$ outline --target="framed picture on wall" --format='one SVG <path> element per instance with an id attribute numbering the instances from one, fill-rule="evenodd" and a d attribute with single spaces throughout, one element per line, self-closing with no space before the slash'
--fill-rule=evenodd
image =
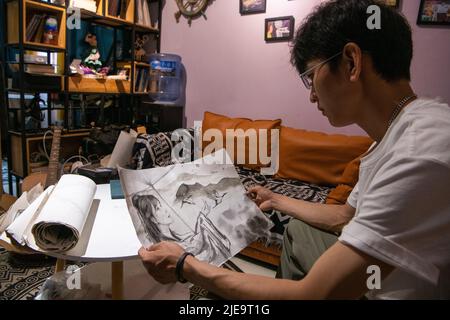
<path id="1" fill-rule="evenodd" d="M 240 14 L 243 15 L 261 13 L 265 13 L 266 11 L 266 0 L 239 0 L 240 6 Z"/>
<path id="2" fill-rule="evenodd" d="M 294 34 L 294 28 L 295 20 L 293 16 L 287 16 L 283 17 L 270 18 L 265 19 L 265 41 L 267 42 L 288 41 L 292 39 Z"/>
<path id="3" fill-rule="evenodd" d="M 399 7 L 400 0 L 383 0 L 386 5 L 396 8 L 400 8 Z"/>
<path id="4" fill-rule="evenodd" d="M 450 0 L 421 0 L 421 4 L 420 4 L 418 17 L 417 24 L 424 25 L 450 25 Z"/>

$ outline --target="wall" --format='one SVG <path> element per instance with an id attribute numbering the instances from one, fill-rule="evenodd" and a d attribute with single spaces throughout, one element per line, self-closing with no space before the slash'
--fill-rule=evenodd
<path id="1" fill-rule="evenodd" d="M 264 19 L 270 17 L 294 15 L 297 27 L 302 20 L 320 0 L 268 0 L 266 13 L 242 16 L 239 13 L 239 0 L 214 0 L 206 11 L 207 21 L 202 17 L 192 21 L 191 28 L 182 16 L 177 24 L 173 15 L 178 10 L 174 0 L 167 0 L 163 12 L 162 41 L 161 52 L 180 54 L 187 69 L 187 104 L 186 109 L 187 125 L 191 126 L 194 120 L 201 120 L 205 110 L 233 116 L 240 116 L 254 118 L 282 118 L 284 125 L 312 130 L 350 134 L 364 134 L 362 130 L 355 126 L 334 129 L 309 100 L 309 95 L 289 61 L 290 56 L 288 42 L 265 44 L 264 37 Z M 402 0 L 401 9 L 413 27 L 415 47 L 415 55 L 412 68 L 412 85 L 420 95 L 440 96 L 450 102 L 450 32 L 449 28 L 426 27 L 417 27 L 416 22 L 420 0 Z"/>

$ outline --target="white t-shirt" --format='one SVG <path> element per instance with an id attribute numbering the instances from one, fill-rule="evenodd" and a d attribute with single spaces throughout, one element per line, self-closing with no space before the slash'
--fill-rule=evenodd
<path id="1" fill-rule="evenodd" d="M 381 289 L 369 291 L 367 297 L 378 299 L 450 299 L 450 107 L 432 100 L 418 99 L 403 109 L 377 147 L 361 160 L 359 181 L 348 199 L 348 203 L 357 210 L 355 216 L 344 228 L 339 241 L 362 251 L 396 268 L 381 282 Z"/>

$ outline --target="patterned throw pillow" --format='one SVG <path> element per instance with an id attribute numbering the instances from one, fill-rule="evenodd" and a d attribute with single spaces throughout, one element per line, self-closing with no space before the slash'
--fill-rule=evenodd
<path id="1" fill-rule="evenodd" d="M 169 132 L 162 132 L 154 134 L 142 134 L 138 136 L 133 149 L 132 163 L 134 169 L 143 169 L 157 167 L 161 167 L 174 164 L 171 157 L 173 148 L 184 139 L 191 139 L 191 161 L 193 160 L 194 152 L 194 129 L 180 129 L 176 131 L 180 133 L 181 135 L 174 133 L 175 131 Z"/>

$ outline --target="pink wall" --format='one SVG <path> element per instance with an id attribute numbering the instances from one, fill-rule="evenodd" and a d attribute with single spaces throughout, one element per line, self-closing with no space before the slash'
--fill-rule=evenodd
<path id="1" fill-rule="evenodd" d="M 362 130 L 355 126 L 334 129 L 309 100 L 309 93 L 304 87 L 290 62 L 289 46 L 287 42 L 266 44 L 264 40 L 264 19 L 270 17 L 294 15 L 297 27 L 302 20 L 320 0 L 267 0 L 267 10 L 265 14 L 259 14 L 243 16 L 239 15 L 239 0 L 216 0 L 206 9 L 207 21 L 201 17 L 193 21 L 191 28 L 183 17 L 177 25 L 173 14 L 178 10 L 174 1 L 167 1 L 163 11 L 162 43 L 161 52 L 180 54 L 187 71 L 187 98 L 186 113 L 188 126 L 192 125 L 194 120 L 201 120 L 206 110 L 231 116 L 272 119 L 281 117 L 284 125 L 318 131 L 348 134 L 363 134 Z M 415 56 L 412 69 L 413 76 L 412 85 L 420 95 L 441 96 L 446 102 L 450 101 L 450 32 L 449 28 L 417 27 L 416 20 L 420 0 L 403 0 L 401 11 L 407 16 L 413 28 L 415 47 Z"/>

